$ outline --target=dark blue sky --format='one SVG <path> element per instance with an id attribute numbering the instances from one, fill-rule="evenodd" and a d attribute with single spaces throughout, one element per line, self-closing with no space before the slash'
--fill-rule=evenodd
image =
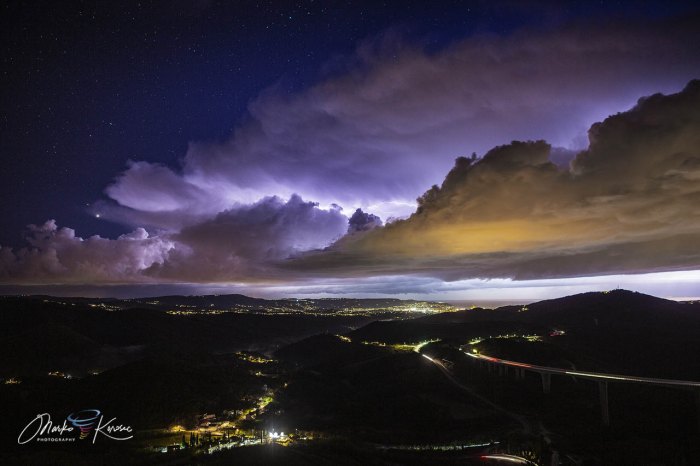
<path id="1" fill-rule="evenodd" d="M 572 20 L 587 21 L 621 17 L 652 18 L 674 15 L 693 8 L 692 3 L 654 2 L 535 2 L 528 6 L 520 2 L 320 2 L 216 2 L 203 0 L 163 2 L 3 2 L 0 24 L 2 71 L 0 78 L 0 155 L 4 164 L 0 177 L 0 244 L 19 247 L 24 226 L 53 218 L 85 235 L 98 234 L 111 237 L 131 229 L 95 218 L 85 210 L 88 204 L 104 196 L 103 191 L 129 159 L 159 162 L 176 168 L 190 141 L 223 140 L 246 115 L 246 105 L 263 89 L 274 84 L 291 93 L 307 87 L 325 73 L 332 73 L 347 63 L 336 58 L 352 54 L 359 42 L 394 28 L 405 37 L 435 49 L 475 33 L 505 34 L 522 27 L 550 28 Z"/>

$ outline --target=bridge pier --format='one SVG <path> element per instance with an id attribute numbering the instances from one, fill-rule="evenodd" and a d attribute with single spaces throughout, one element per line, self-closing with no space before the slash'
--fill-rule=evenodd
<path id="1" fill-rule="evenodd" d="M 601 419 L 601 423 L 605 426 L 610 426 L 610 419 L 608 385 L 608 380 L 600 380 L 603 379 L 616 380 L 641 384 L 641 383 L 668 387 L 689 389 L 693 390 L 694 399 L 696 407 L 697 432 L 700 436 L 700 388 L 697 381 L 674 380 L 598 373 L 592 372 L 572 371 L 551 367 L 539 366 L 487 357 L 481 355 L 476 357 L 479 367 L 485 366 L 490 374 L 502 376 L 509 376 L 509 366 L 516 379 L 525 379 L 526 370 L 539 374 L 541 378 L 543 393 L 547 394 L 551 393 L 551 375 L 571 376 L 575 381 L 579 379 L 592 380 L 598 383 Z M 489 376 L 492 381 L 495 377 Z"/>
<path id="2" fill-rule="evenodd" d="M 608 392 L 608 385 L 606 381 L 598 382 L 600 398 L 601 410 L 601 416 L 603 425 L 608 426 L 610 425 L 609 409 Z"/>
<path id="3" fill-rule="evenodd" d="M 550 393 L 551 385 L 551 374 L 547 373 L 540 373 L 542 381 L 543 391 L 543 392 L 547 394 Z"/>

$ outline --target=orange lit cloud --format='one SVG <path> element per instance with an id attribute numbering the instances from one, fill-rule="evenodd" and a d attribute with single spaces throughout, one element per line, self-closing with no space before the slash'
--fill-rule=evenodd
<path id="1" fill-rule="evenodd" d="M 549 161 L 550 146 L 543 141 L 513 143 L 492 149 L 480 159 L 460 158 L 440 187 L 435 186 L 420 198 L 418 211 L 409 218 L 360 235 L 345 237 L 326 251 L 309 254 L 286 266 L 341 275 L 396 273 L 401 270 L 449 279 L 502 277 L 521 278 L 554 277 L 683 269 L 700 267 L 700 182 L 700 81 L 692 81 L 682 93 L 667 96 L 657 95 L 641 99 L 636 107 L 593 125 L 589 132 L 590 146 L 575 157 L 569 169 L 561 169 Z"/>

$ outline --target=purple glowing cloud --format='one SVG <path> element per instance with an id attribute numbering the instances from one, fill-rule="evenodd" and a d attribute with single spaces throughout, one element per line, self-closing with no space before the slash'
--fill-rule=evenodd
<path id="1" fill-rule="evenodd" d="M 524 31 L 505 37 L 472 37 L 433 54 L 403 43 L 393 36 L 361 46 L 351 61 L 356 64 L 349 73 L 330 76 L 301 93 L 289 96 L 270 88 L 249 105 L 250 118 L 224 143 L 191 143 L 180 173 L 145 162 L 132 163 L 106 191 L 124 209 L 106 210 L 109 217 L 139 225 L 173 228 L 172 216 L 162 219 L 164 212 L 217 213 L 238 202 L 251 203 L 271 194 L 286 198 L 295 193 L 329 207 L 333 202 L 349 209 L 361 208 L 384 217 L 409 215 L 415 208 L 414 199 L 431 185 L 440 182 L 457 155 L 482 153 L 509 140 L 545 139 L 556 148 L 585 149 L 587 127 L 610 114 L 631 107 L 640 95 L 676 91 L 700 72 L 697 52 L 690 46 L 698 37 L 695 28 L 659 24 L 635 28 L 611 27 L 594 31 L 579 29 L 533 33 Z"/>

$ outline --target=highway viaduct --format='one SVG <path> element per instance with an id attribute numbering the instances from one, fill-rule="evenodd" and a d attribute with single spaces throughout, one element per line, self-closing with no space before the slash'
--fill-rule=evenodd
<path id="1" fill-rule="evenodd" d="M 691 389 L 695 391 L 698 410 L 699 424 L 700 422 L 700 382 L 653 378 L 580 371 L 534 365 L 521 362 L 506 360 L 492 357 L 482 354 L 462 351 L 477 363 L 484 365 L 491 372 L 496 372 L 502 375 L 507 375 L 508 370 L 512 369 L 517 379 L 524 379 L 526 371 L 538 373 L 541 377 L 543 392 L 548 394 L 551 389 L 551 375 L 559 375 L 591 380 L 598 382 L 602 422 L 605 426 L 610 424 L 608 392 L 608 382 L 617 382 L 643 384 L 676 388 Z"/>

